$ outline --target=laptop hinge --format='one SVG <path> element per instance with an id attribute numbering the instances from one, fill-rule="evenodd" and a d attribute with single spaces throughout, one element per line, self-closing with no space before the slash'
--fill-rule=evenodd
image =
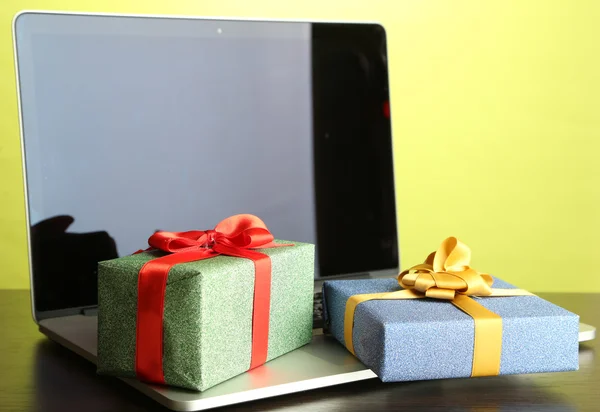
<path id="1" fill-rule="evenodd" d="M 91 307 L 85 307 L 80 309 L 80 313 L 85 316 L 97 316 L 98 312 L 98 308 L 97 306 L 93 306 Z"/>

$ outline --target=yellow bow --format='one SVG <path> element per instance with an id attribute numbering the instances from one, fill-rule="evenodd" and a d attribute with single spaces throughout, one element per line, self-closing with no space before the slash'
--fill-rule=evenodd
<path id="1" fill-rule="evenodd" d="M 371 300 L 395 300 L 429 298 L 441 299 L 449 302 L 466 313 L 474 319 L 475 331 L 472 372 L 470 376 L 485 376 L 498 375 L 500 368 L 502 333 L 502 320 L 500 316 L 482 306 L 469 296 L 483 297 L 496 296 L 521 296 L 532 295 L 529 291 L 518 289 L 506 289 L 492 288 L 493 279 L 490 275 L 479 273 L 470 267 L 471 252 L 469 247 L 454 237 L 449 237 L 443 241 L 437 251 L 429 255 L 423 264 L 416 265 L 398 274 L 398 282 L 404 289 L 394 292 L 354 295 L 349 298 L 346 304 L 344 324 L 344 335 L 346 348 L 354 355 L 353 336 L 354 313 L 358 304 Z"/>
<path id="2" fill-rule="evenodd" d="M 424 293 L 426 297 L 431 298 L 450 300 L 454 299 L 456 293 L 472 296 L 488 296 L 492 294 L 491 286 L 494 278 L 487 274 L 481 274 L 470 267 L 471 250 L 467 246 L 454 237 L 448 237 L 440 246 L 437 251 L 429 255 L 424 263 L 415 266 L 400 273 L 398 277 L 399 284 L 406 289 L 412 289 Z"/>

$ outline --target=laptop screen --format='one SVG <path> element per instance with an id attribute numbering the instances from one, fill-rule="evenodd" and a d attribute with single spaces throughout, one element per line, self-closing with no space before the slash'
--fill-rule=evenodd
<path id="1" fill-rule="evenodd" d="M 230 21 L 193 19 L 26 13 L 17 18 L 15 29 L 26 174 L 32 269 L 36 312 L 96 305 L 96 262 L 129 254 L 146 247 L 148 237 L 156 230 L 180 231 L 212 228 L 224 217 L 249 212 L 262 218 L 276 238 L 317 244 L 316 274 L 320 277 L 397 268 L 398 264 L 385 36 L 381 26 L 368 24 Z"/>

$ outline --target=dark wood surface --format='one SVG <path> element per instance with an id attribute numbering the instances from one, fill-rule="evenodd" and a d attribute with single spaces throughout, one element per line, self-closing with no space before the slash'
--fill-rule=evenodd
<path id="1" fill-rule="evenodd" d="M 222 409 L 240 411 L 250 410 L 320 411 L 422 410 L 431 411 L 600 411 L 600 362 L 595 354 L 598 341 L 580 345 L 580 370 L 576 372 L 526 375 L 384 384 L 376 379 L 252 402 Z M 96 376 L 93 365 L 49 340 L 39 333 L 31 317 L 29 296 L 27 291 L 0 291 L 0 411 L 80 411 L 84 412 L 107 411 L 160 411 L 165 409 L 114 378 Z M 583 322 L 600 326 L 600 294 L 541 294 L 547 299 L 580 315 Z"/>

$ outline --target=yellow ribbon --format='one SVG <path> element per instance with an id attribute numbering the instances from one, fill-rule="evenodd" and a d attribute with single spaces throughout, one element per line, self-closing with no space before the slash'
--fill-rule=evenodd
<path id="1" fill-rule="evenodd" d="M 398 282 L 403 289 L 394 292 L 352 295 L 346 303 L 344 323 L 344 338 L 347 349 L 354 355 L 353 336 L 353 328 L 355 311 L 358 304 L 371 300 L 396 300 L 430 298 L 445 300 L 462 310 L 474 319 L 474 347 L 471 377 L 499 375 L 502 345 L 502 320 L 500 316 L 482 306 L 470 297 L 515 296 L 525 296 L 534 294 L 521 289 L 506 289 L 492 288 L 493 279 L 490 275 L 479 273 L 470 267 L 471 252 L 469 247 L 454 237 L 450 237 L 444 240 L 436 252 L 430 254 L 424 263 L 414 266 L 398 274 Z"/>

